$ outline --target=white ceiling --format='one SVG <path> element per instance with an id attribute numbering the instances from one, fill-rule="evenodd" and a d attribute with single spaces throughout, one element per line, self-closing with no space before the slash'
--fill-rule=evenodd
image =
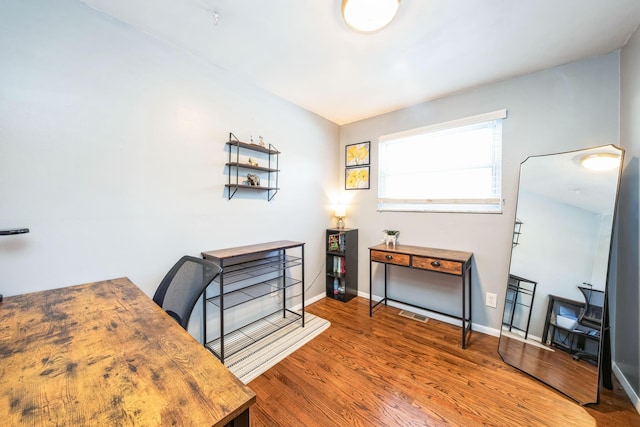
<path id="1" fill-rule="evenodd" d="M 619 168 L 607 171 L 595 171 L 587 169 L 581 165 L 581 161 L 585 156 L 602 153 L 610 153 L 619 156 L 623 153 L 612 145 L 608 145 L 581 150 L 555 154 L 528 157 L 521 165 L 519 191 L 531 193 L 560 203 L 565 204 L 600 215 L 610 214 L 614 211 L 618 182 Z M 621 158 L 620 167 L 623 163 Z"/>
<path id="2" fill-rule="evenodd" d="M 347 27 L 340 14 L 341 0 L 80 0 L 88 5 L 167 43 L 189 51 L 217 66 L 291 102 L 339 124 L 344 124 L 426 101 L 480 85 L 521 75 L 622 48 L 640 22 L 640 0 L 402 0 L 397 17 L 389 26 L 373 34 L 356 33 Z M 218 23 L 214 22 L 213 11 L 219 14 Z"/>

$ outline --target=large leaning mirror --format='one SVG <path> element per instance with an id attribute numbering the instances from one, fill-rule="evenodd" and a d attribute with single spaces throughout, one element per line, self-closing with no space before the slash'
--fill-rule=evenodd
<path id="1" fill-rule="evenodd" d="M 577 151 L 529 157 L 521 165 L 511 258 L 499 348 L 499 354 L 505 362 L 544 382 L 582 404 L 597 403 L 603 373 L 610 375 L 609 347 L 607 329 L 606 296 L 613 224 L 624 151 L 610 145 Z"/>

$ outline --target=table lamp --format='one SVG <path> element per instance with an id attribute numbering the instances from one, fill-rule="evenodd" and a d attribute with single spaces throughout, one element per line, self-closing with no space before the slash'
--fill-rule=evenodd
<path id="1" fill-rule="evenodd" d="M 337 227 L 339 229 L 344 229 L 345 224 L 343 219 L 346 215 L 346 207 L 343 205 L 336 205 L 334 209 L 334 216 L 338 218 Z"/>

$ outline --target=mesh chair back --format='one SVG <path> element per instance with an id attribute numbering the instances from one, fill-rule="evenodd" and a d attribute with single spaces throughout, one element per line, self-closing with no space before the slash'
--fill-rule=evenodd
<path id="1" fill-rule="evenodd" d="M 590 288 L 579 286 L 580 291 L 583 293 L 585 300 L 585 305 L 584 310 L 579 319 L 580 324 L 596 329 L 600 329 L 602 324 L 603 311 L 605 296 L 604 291 L 592 289 Z"/>
<path id="2" fill-rule="evenodd" d="M 221 273 L 222 269 L 215 263 L 191 256 L 183 256 L 166 275 L 156 290 L 153 300 L 177 321 L 186 330 L 191 314 L 196 303 L 209 284 Z"/>

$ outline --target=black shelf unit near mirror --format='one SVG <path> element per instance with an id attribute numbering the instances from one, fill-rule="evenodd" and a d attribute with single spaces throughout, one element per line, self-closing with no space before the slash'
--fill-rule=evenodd
<path id="1" fill-rule="evenodd" d="M 10 229 L 0 230 L 0 236 L 11 236 L 21 234 L 29 233 L 30 230 L 27 228 L 12 228 L 14 229 Z M 0 294 L 0 302 L 4 301 L 3 300 L 3 296 L 4 295 Z"/>
<path id="2" fill-rule="evenodd" d="M 590 328 L 579 324 L 577 319 L 585 307 L 585 303 L 554 295 L 549 295 L 549 302 L 544 324 L 543 337 L 547 344 L 560 349 L 570 354 L 583 353 L 591 353 L 593 360 L 597 363 L 597 359 L 599 352 L 599 346 L 601 338 L 601 331 L 596 329 Z"/>
<path id="3" fill-rule="evenodd" d="M 527 339 L 531 322 L 532 308 L 535 297 L 537 283 L 533 281 L 514 275 L 509 275 L 506 297 L 505 300 L 505 307 L 503 319 L 503 326 L 507 326 L 510 332 L 514 329 L 524 332 L 524 339 Z"/>

